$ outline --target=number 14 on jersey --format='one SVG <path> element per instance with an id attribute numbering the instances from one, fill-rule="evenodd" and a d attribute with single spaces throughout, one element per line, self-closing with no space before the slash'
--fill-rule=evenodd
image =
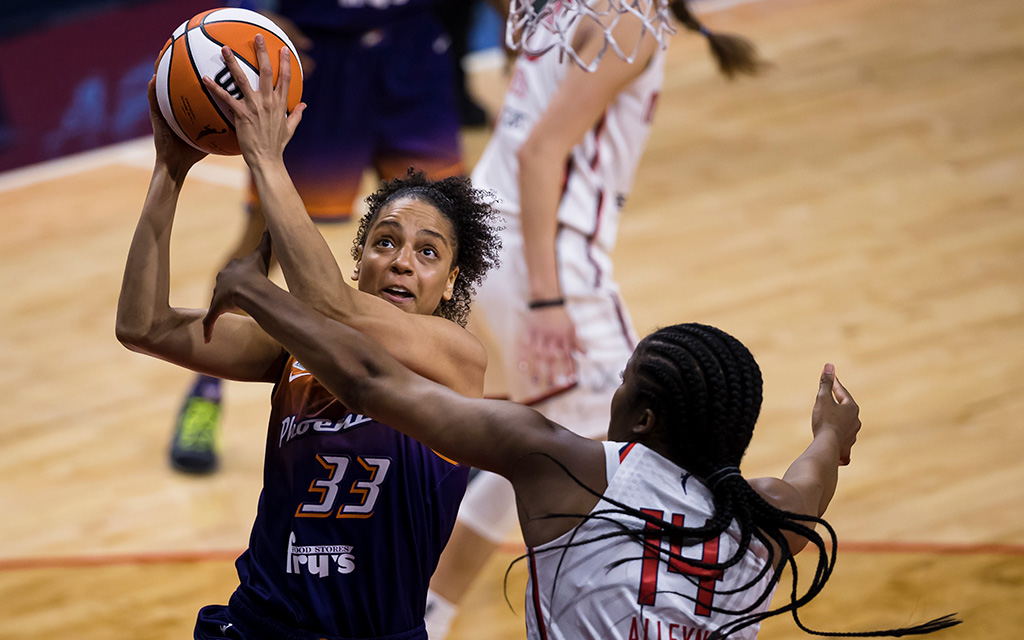
<path id="1" fill-rule="evenodd" d="M 715 585 L 721 579 L 723 571 L 699 567 L 673 556 L 681 556 L 682 546 L 678 540 L 669 537 L 669 551 L 672 555 L 664 554 L 662 537 L 656 534 L 658 528 L 649 522 L 646 527 L 652 532 L 645 536 L 638 601 L 642 605 L 651 606 L 655 604 L 658 592 L 659 572 L 664 566 L 669 573 L 686 575 L 696 577 L 697 593 L 695 600 L 695 615 L 710 616 L 713 601 Z M 718 561 L 719 547 L 719 537 L 703 542 L 701 563 L 714 563 Z M 663 520 L 663 511 L 652 509 L 641 509 L 642 513 Z M 684 516 L 680 514 L 672 514 L 672 524 L 679 527 L 683 526 Z"/>

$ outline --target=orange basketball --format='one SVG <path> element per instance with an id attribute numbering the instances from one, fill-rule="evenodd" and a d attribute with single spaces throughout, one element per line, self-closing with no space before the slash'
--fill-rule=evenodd
<path id="1" fill-rule="evenodd" d="M 204 75 L 212 78 L 231 95 L 241 99 L 241 94 L 223 60 L 221 49 L 225 44 L 232 49 L 250 84 L 257 89 L 259 85 L 259 72 L 254 43 L 255 34 L 262 34 L 266 42 L 276 84 L 279 72 L 280 49 L 286 45 L 292 53 L 288 106 L 290 112 L 300 102 L 302 89 L 302 72 L 296 49 L 280 27 L 268 18 L 254 11 L 236 8 L 223 8 L 206 11 L 181 24 L 161 50 L 156 63 L 156 93 L 161 113 L 175 132 L 194 147 L 209 153 L 224 155 L 237 155 L 241 153 L 235 133 L 230 109 L 207 90 L 201 80 Z"/>

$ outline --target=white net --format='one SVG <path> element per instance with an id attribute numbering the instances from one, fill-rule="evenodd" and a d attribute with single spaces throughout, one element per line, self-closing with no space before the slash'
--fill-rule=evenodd
<path id="1" fill-rule="evenodd" d="M 554 48 L 569 56 L 583 69 L 593 72 L 608 49 L 628 63 L 634 63 L 644 37 L 653 37 L 663 48 L 675 30 L 667 0 L 510 0 L 509 14 L 506 26 L 506 46 L 529 56 L 540 56 Z M 584 61 L 573 48 L 572 37 L 583 24 L 598 29 L 604 33 L 603 44 L 592 61 Z M 625 49 L 614 37 L 615 26 L 625 17 L 641 20 L 643 36 Z"/>

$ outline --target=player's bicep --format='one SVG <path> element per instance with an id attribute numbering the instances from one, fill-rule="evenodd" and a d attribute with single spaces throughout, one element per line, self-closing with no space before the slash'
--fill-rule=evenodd
<path id="1" fill-rule="evenodd" d="M 483 396 L 484 376 L 487 365 L 487 356 L 485 348 L 477 338 L 464 329 L 446 321 L 434 323 L 436 331 L 425 333 L 429 337 L 425 339 L 413 340 L 414 336 L 409 337 L 414 347 L 392 355 L 413 371 L 470 398 L 479 398 Z M 424 332 L 416 335 L 423 336 Z"/>
<path id="2" fill-rule="evenodd" d="M 404 312 L 381 300 L 387 309 L 374 306 L 369 313 L 353 317 L 348 324 L 380 344 L 389 354 L 415 373 L 470 397 L 479 397 L 483 390 L 483 377 L 487 362 L 486 352 L 479 340 L 463 328 L 448 320 L 432 316 L 423 316 Z"/>

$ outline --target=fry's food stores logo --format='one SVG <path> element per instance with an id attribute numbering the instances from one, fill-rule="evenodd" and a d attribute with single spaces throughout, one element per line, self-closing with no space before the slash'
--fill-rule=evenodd
<path id="1" fill-rule="evenodd" d="M 347 574 L 355 571 L 355 558 L 352 553 L 353 547 L 349 545 L 310 545 L 302 546 L 296 545 L 296 537 L 293 531 L 289 539 L 286 567 L 286 572 L 290 574 L 300 574 L 304 570 L 310 574 L 324 578 L 331 574 L 331 566 L 338 574 Z"/>

